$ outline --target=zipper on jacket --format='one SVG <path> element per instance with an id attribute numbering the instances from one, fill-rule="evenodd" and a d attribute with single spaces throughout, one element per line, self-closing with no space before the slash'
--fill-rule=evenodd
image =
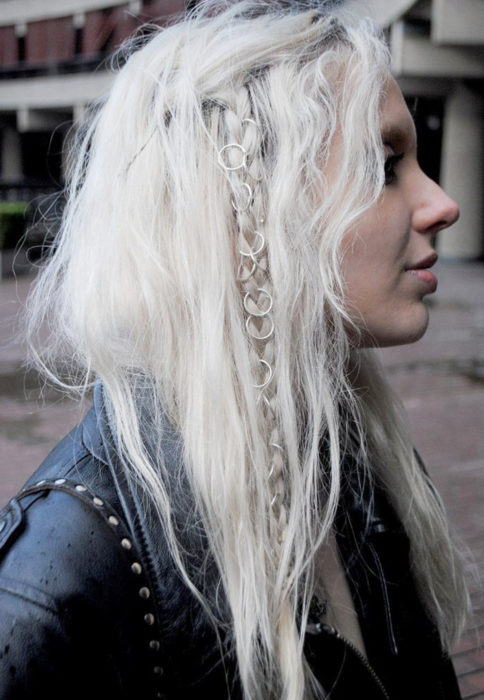
<path id="1" fill-rule="evenodd" d="M 383 683 L 367 659 L 353 643 L 341 635 L 337 629 L 326 623 L 321 623 L 321 629 L 334 636 L 344 644 L 358 659 L 365 667 L 381 691 L 386 700 L 391 700 L 390 696 L 387 691 Z"/>
<path id="2" fill-rule="evenodd" d="M 387 625 L 388 637 L 390 648 L 393 655 L 398 655 L 398 649 L 395 637 L 388 594 L 383 568 L 380 558 L 373 544 L 368 545 L 376 565 L 378 572 L 378 576 L 382 592 L 384 605 L 385 616 Z"/>

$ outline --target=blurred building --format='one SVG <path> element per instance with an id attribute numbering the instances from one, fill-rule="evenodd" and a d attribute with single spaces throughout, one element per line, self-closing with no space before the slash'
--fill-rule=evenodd
<path id="1" fill-rule="evenodd" d="M 452 228 L 439 234 L 438 247 L 442 255 L 449 258 L 476 259 L 484 257 L 484 0 L 355 0 L 355 7 L 362 6 L 366 14 L 370 9 L 375 19 L 387 30 L 392 54 L 392 70 L 411 105 L 416 97 L 416 119 L 419 138 L 419 156 L 422 166 L 461 205 L 461 219 Z"/>
<path id="2" fill-rule="evenodd" d="M 140 25 L 147 22 L 163 23 L 169 15 L 184 10 L 185 0 L 134 0 L 127 2 L 95 0 L 0 0 L 0 200 L 32 200 L 37 193 L 54 191 L 62 186 L 64 140 L 73 121 L 81 118 L 86 105 L 107 91 L 112 78 L 106 63 L 113 50 Z M 388 33 L 392 56 L 393 71 L 410 103 L 418 98 L 416 118 L 419 135 L 419 156 L 424 169 L 461 204 L 462 216 L 457 225 L 439 236 L 439 250 L 446 257 L 476 259 L 484 256 L 484 0 L 354 0 L 354 10 L 370 11 Z"/>
<path id="3" fill-rule="evenodd" d="M 117 47 L 140 26 L 147 23 L 163 23 L 170 15 L 184 10 L 184 0 L 135 0 L 123 2 L 108 0 L 0 0 L 0 201 L 33 201 L 38 194 L 46 194 L 61 189 L 63 176 L 64 140 L 73 122 L 81 118 L 86 105 L 107 91 L 112 78 L 109 68 L 109 58 Z"/>

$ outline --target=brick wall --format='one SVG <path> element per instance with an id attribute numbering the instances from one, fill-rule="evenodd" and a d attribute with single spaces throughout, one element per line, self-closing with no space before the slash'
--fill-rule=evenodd
<path id="1" fill-rule="evenodd" d="M 184 0 L 145 0 L 138 18 L 130 14 L 127 3 L 111 8 L 84 13 L 84 25 L 76 29 L 73 16 L 63 17 L 27 23 L 24 35 L 18 37 L 14 26 L 0 27 L 0 68 L 10 69 L 17 66 L 38 68 L 43 66 L 47 68 L 60 63 L 66 63 L 84 58 L 91 59 L 109 54 L 141 25 L 148 22 L 163 23 L 166 18 L 184 10 L 185 4 Z"/>

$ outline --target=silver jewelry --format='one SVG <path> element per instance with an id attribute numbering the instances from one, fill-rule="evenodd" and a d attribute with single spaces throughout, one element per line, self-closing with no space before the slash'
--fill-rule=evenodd
<path id="1" fill-rule="evenodd" d="M 218 153 L 218 160 L 219 164 L 222 168 L 228 172 L 232 172 L 236 171 L 240 169 L 245 169 L 247 164 L 247 152 L 245 148 L 241 145 L 237 143 L 229 143 L 221 148 Z M 239 149 L 242 153 L 242 158 L 240 163 L 235 166 L 230 166 L 225 163 L 223 156 L 225 152 L 230 149 Z"/>
<path id="2" fill-rule="evenodd" d="M 266 316 L 271 311 L 273 303 L 272 296 L 266 290 L 262 288 L 258 288 L 257 291 L 259 294 L 263 294 L 268 301 L 268 305 L 266 309 L 261 311 L 256 305 L 252 299 L 249 291 L 245 295 L 243 303 L 245 309 L 250 316 L 258 317 L 262 317 Z M 248 309 L 248 300 L 250 298 L 256 310 Z"/>
<path id="3" fill-rule="evenodd" d="M 232 189 L 231 203 L 236 216 L 243 214 L 247 216 L 254 201 L 254 188 L 263 180 L 249 171 L 254 157 L 244 146 L 236 142 L 232 142 L 221 147 L 218 153 L 218 163 L 227 175 Z M 274 322 L 272 317 L 273 297 L 263 286 L 253 285 L 255 290 L 246 291 L 243 300 L 243 307 L 246 314 L 245 325 L 248 336 L 259 345 L 267 343 L 274 335 Z M 248 220 L 244 217 L 244 235 L 239 246 L 240 261 L 237 278 L 245 287 L 259 270 L 264 270 L 264 253 L 266 241 L 262 231 L 255 229 L 246 234 Z M 272 490 L 270 505 L 277 522 L 284 518 L 283 494 L 278 484 L 280 477 L 281 462 L 284 458 L 284 449 L 275 442 L 270 442 L 271 451 L 270 468 L 267 478 Z M 270 395 L 267 390 L 274 377 L 274 371 L 270 362 L 260 355 L 259 362 L 262 369 L 259 376 L 259 381 L 252 386 L 258 391 L 257 403 L 262 405 L 262 412 L 272 414 Z M 255 127 L 262 141 L 262 130 L 253 118 L 243 118 L 241 122 L 242 127 Z M 264 216 L 258 215 L 256 226 L 261 227 L 265 224 Z M 278 541 L 283 537 L 283 532 L 279 532 Z M 235 160 L 236 151 L 241 161 Z M 249 177 L 253 185 L 248 182 Z"/>
<path id="4" fill-rule="evenodd" d="M 255 250 L 251 249 L 249 252 L 245 252 L 239 249 L 239 253 L 243 256 L 251 257 L 255 263 L 255 256 L 259 255 L 264 248 L 265 244 L 265 239 L 263 235 L 259 231 L 255 230 L 254 234 L 260 242 L 259 247 Z"/>
<path id="5" fill-rule="evenodd" d="M 237 213 L 244 212 L 248 210 L 252 202 L 253 197 L 253 193 L 252 189 L 249 184 L 244 182 L 241 186 L 241 188 L 245 188 L 247 192 L 247 200 L 244 206 L 239 206 L 235 203 L 235 199 L 236 198 L 232 197 L 231 202 L 234 209 Z"/>
<path id="6" fill-rule="evenodd" d="M 266 334 L 262 335 L 258 335 L 251 330 L 250 326 L 253 322 L 253 316 L 249 315 L 246 320 L 246 329 L 248 333 L 254 340 L 261 341 L 265 341 L 269 339 L 273 335 L 274 329 L 274 323 L 272 319 L 268 318 L 270 325 L 270 330 Z"/>
<path id="7" fill-rule="evenodd" d="M 267 371 L 266 377 L 262 383 L 260 384 L 256 384 L 255 383 L 254 388 L 262 389 L 266 387 L 270 382 L 272 378 L 273 372 L 271 365 L 266 361 L 264 359 L 260 359 L 260 363 L 264 365 L 266 367 Z"/>

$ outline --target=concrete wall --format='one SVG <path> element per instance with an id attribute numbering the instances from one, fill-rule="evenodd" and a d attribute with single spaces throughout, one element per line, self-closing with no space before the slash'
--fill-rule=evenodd
<path id="1" fill-rule="evenodd" d="M 452 228 L 439 233 L 439 250 L 445 257 L 471 259 L 483 255 L 484 222 L 484 100 L 481 94 L 461 83 L 457 83 L 446 101 L 442 154 L 441 181 L 443 188 L 460 204 L 461 214 L 459 221 Z"/>
<path id="2" fill-rule="evenodd" d="M 445 190 L 458 201 L 461 208 L 461 218 L 455 226 L 439 235 L 438 240 L 439 251 L 443 257 L 451 258 L 472 259 L 484 257 L 484 88 L 484 0 L 421 0 L 410 4 L 397 16 L 389 11 L 396 6 L 389 0 L 385 9 L 382 0 L 366 0 L 365 4 L 379 22 L 389 32 L 393 72 L 406 96 L 440 96 L 444 101 L 444 113 L 440 181 Z"/>
<path id="3" fill-rule="evenodd" d="M 484 39 L 484 0 L 433 0 L 432 7 L 432 42 L 436 43 L 468 45 L 478 45 L 482 47 Z"/>
<path id="4" fill-rule="evenodd" d="M 14 111 L 18 109 L 55 109 L 88 103 L 103 95 L 108 90 L 113 76 L 105 70 L 93 73 L 50 76 L 43 76 L 6 81 L 1 85 L 0 96 L 0 111 Z"/>
<path id="5" fill-rule="evenodd" d="M 390 37 L 390 41 L 392 56 L 392 70 L 396 76 L 411 76 L 479 79 L 484 78 L 484 57 L 483 48 L 475 46 L 434 45 L 426 35 L 422 36 L 412 32 L 412 25 L 408 26 L 404 21 L 400 20 L 392 25 Z M 484 23 L 482 28 L 484 33 Z"/>
<path id="6" fill-rule="evenodd" d="M 57 18 L 76 15 L 85 12 L 123 5 L 136 14 L 141 10 L 141 0 L 127 0 L 123 3 L 118 0 L 1 0 L 0 5 L 0 26 L 38 21 L 51 18 Z"/>

